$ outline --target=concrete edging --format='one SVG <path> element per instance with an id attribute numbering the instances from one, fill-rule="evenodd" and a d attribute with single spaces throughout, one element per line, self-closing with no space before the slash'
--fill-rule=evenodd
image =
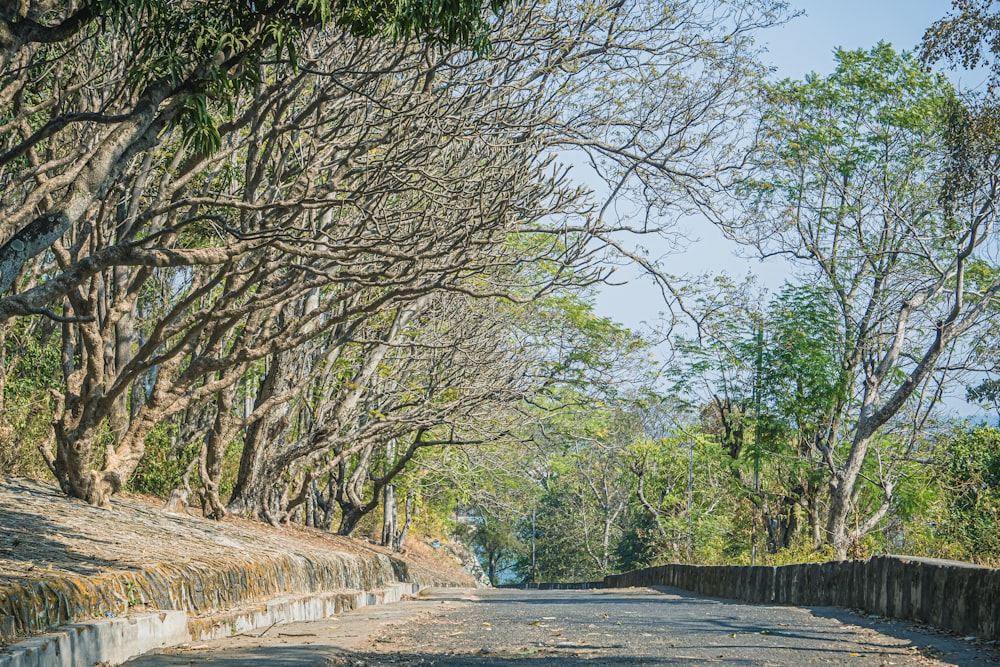
<path id="1" fill-rule="evenodd" d="M 119 665 L 130 659 L 151 651 L 190 642 L 222 638 L 278 624 L 319 620 L 357 608 L 397 602 L 405 595 L 417 593 L 421 587 L 415 583 L 397 583 L 380 590 L 331 592 L 276 598 L 263 603 L 211 616 L 191 617 L 184 611 L 160 611 L 65 625 L 54 632 L 24 640 L 6 648 L 0 654 L 0 667 L 88 667 L 96 664 Z"/>

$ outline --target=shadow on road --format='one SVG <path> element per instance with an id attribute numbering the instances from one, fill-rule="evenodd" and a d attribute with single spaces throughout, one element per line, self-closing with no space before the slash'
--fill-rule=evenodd
<path id="1" fill-rule="evenodd" d="M 256 649 L 251 653 L 232 652 L 224 656 L 199 657 L 195 652 L 170 656 L 160 655 L 153 661 L 135 661 L 136 667 L 385 667 L 502 667 L 513 664 L 528 667 L 640 667 L 661 667 L 681 665 L 697 665 L 720 661 L 697 656 L 662 658 L 653 657 L 591 656 L 576 653 L 561 655 L 551 650 L 540 650 L 536 653 L 503 653 L 492 655 L 477 653 L 452 655 L 409 653 L 382 654 L 344 651 L 333 655 L 327 650 L 321 653 L 306 647 L 268 647 Z M 726 659 L 726 665 L 760 665 L 759 661 Z"/>
<path id="2" fill-rule="evenodd" d="M 923 657 L 931 659 L 942 659 L 945 654 L 947 663 L 956 667 L 977 667 L 983 664 L 984 658 L 994 664 L 1000 664 L 1000 652 L 995 643 L 989 643 L 972 638 L 962 638 L 949 632 L 908 621 L 865 615 L 859 612 L 830 607 L 806 607 L 816 617 L 835 619 L 846 625 L 853 625 L 871 630 L 910 644 Z M 933 638 L 934 645 L 928 643 Z"/>
<path id="3" fill-rule="evenodd" d="M 801 607 L 816 617 L 836 620 L 847 627 L 855 626 L 868 629 L 911 646 L 915 654 L 927 659 L 937 660 L 946 656 L 947 664 L 956 667 L 981 667 L 986 661 L 992 664 L 1000 664 L 1000 649 L 997 645 L 979 641 L 972 641 L 938 629 L 908 621 L 866 615 L 862 612 L 832 607 Z M 823 634 L 812 633 L 786 628 L 776 631 L 772 628 L 741 624 L 738 617 L 719 613 L 713 618 L 699 621 L 723 628 L 746 632 L 765 632 L 807 640 L 819 640 L 824 638 Z M 701 603 L 709 599 L 723 607 L 745 608 L 748 603 L 732 599 L 702 596 L 678 589 L 667 587 L 654 587 L 657 591 L 671 596 L 671 603 Z M 752 605 L 758 609 L 779 608 L 783 606 L 762 603 Z M 928 643 L 932 637 L 934 644 Z"/>

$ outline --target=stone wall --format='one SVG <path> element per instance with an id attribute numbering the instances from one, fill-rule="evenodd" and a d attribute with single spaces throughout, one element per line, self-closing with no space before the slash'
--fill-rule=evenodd
<path id="1" fill-rule="evenodd" d="M 864 561 L 847 561 L 779 566 L 728 566 L 666 565 L 605 577 L 604 586 L 611 588 L 645 586 L 669 586 L 704 595 L 759 602 L 805 606 L 831 606 L 863 610 L 869 613 L 917 621 L 965 635 L 986 639 L 1000 639 L 1000 570 L 951 561 L 901 556 L 883 556 Z"/>
<path id="2" fill-rule="evenodd" d="M 533 582 L 510 584 L 502 584 L 498 588 L 506 588 L 526 590 L 584 590 L 604 588 L 605 586 L 604 581 L 595 581 L 593 582 Z"/>
<path id="3" fill-rule="evenodd" d="M 0 586 L 0 638 L 8 642 L 52 629 L 64 624 L 151 610 L 181 610 L 193 615 L 210 613 L 245 604 L 265 601 L 282 595 L 342 591 L 375 591 L 398 582 L 426 585 L 440 583 L 410 570 L 404 562 L 381 554 L 312 553 L 269 554 L 243 560 L 220 558 L 214 562 L 202 554 L 199 562 L 156 564 L 126 572 L 107 573 L 94 576 L 44 576 L 43 572 L 36 579 Z"/>

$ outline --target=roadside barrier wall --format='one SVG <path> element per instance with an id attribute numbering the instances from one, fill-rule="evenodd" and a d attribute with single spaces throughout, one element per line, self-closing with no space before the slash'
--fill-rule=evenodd
<path id="1" fill-rule="evenodd" d="M 83 667 L 96 664 L 117 665 L 145 652 L 188 642 L 223 638 L 280 623 L 318 620 L 361 607 L 395 602 L 428 586 L 456 584 L 409 566 L 405 561 L 383 554 L 353 554 L 315 551 L 310 553 L 271 554 L 250 560 L 230 562 L 223 558 L 188 563 L 155 565 L 128 572 L 116 572 L 93 576 L 67 577 L 61 573 L 31 581 L 0 586 L 0 667 Z"/>
<path id="2" fill-rule="evenodd" d="M 0 640 L 7 643 L 66 624 L 105 617 L 122 616 L 141 610 L 180 610 L 195 614 L 203 614 L 290 594 L 307 594 L 331 591 L 367 591 L 383 589 L 394 583 L 403 582 L 431 585 L 438 583 L 411 571 L 402 560 L 382 554 L 360 555 L 318 551 L 309 553 L 268 554 L 255 558 L 236 560 L 206 554 L 199 561 L 175 564 L 163 563 L 128 571 L 70 577 L 62 573 L 47 576 L 43 571 L 37 579 L 0 584 Z"/>
<path id="3" fill-rule="evenodd" d="M 748 601 L 805 606 L 831 606 L 863 610 L 869 613 L 920 622 L 961 634 L 986 639 L 1000 639 L 1000 570 L 953 561 L 902 556 L 879 556 L 866 561 L 847 561 L 777 566 L 713 566 L 670 564 L 605 577 L 604 584 L 608 588 L 668 586 L 704 595 Z"/>
<path id="4" fill-rule="evenodd" d="M 504 588 L 526 590 L 584 590 L 605 588 L 604 581 L 594 581 L 592 582 L 531 582 L 512 584 L 503 584 L 497 587 Z"/>

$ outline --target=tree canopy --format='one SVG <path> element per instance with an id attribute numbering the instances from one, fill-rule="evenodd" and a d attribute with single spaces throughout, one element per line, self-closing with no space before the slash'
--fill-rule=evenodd
<path id="1" fill-rule="evenodd" d="M 210 518 L 232 515 L 374 536 L 398 550 L 411 529 L 455 530 L 478 548 L 492 578 L 585 578 L 658 562 L 776 562 L 888 550 L 992 558 L 991 431 L 943 416 L 942 397 L 959 382 L 971 384 L 970 396 L 994 402 L 998 348 L 992 334 L 1000 283 L 995 232 L 999 144 L 993 93 L 971 98 L 925 66 L 935 58 L 995 67 L 993 5 L 964 1 L 929 31 L 919 60 L 882 42 L 867 50 L 838 50 L 833 72 L 774 82 L 760 60 L 763 31 L 789 17 L 782 1 L 630 0 L 620 3 L 278 0 L 270 4 L 106 0 L 65 3 L 25 0 L 0 11 L 0 466 L 5 474 L 51 475 L 67 494 L 103 506 L 123 490 L 187 495 Z M 786 263 L 787 279 L 773 291 L 722 274 L 682 281 L 639 247 L 649 235 L 673 247 L 691 216 L 718 227 L 746 253 Z M 671 310 L 661 329 L 628 329 L 597 312 L 594 295 L 625 263 L 655 277 Z M 971 522 L 968 531 L 935 529 L 948 516 Z"/>

